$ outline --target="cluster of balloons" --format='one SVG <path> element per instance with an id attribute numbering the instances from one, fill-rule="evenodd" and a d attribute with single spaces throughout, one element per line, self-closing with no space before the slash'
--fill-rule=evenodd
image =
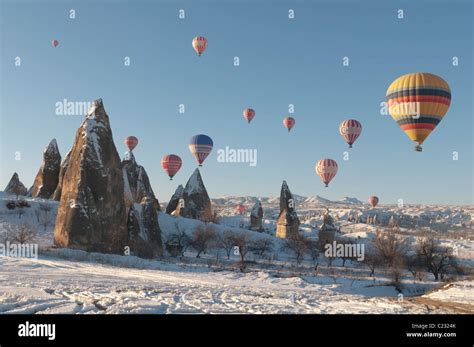
<path id="1" fill-rule="evenodd" d="M 397 78 L 389 87 L 386 93 L 388 112 L 411 140 L 417 143 L 415 150 L 422 151 L 421 145 L 446 114 L 451 102 L 451 92 L 448 84 L 441 77 L 428 73 L 411 73 Z M 208 136 L 201 133 L 192 137 L 189 144 L 189 149 L 196 159 L 200 167 L 213 149 L 213 140 Z M 362 133 L 362 124 L 354 119 L 346 119 L 338 125 L 340 134 L 350 149 Z M 329 183 L 336 175 L 338 171 L 338 165 L 335 160 L 328 158 L 323 158 L 316 163 L 315 169 L 322 182 L 328 187 Z M 182 165 L 182 160 L 178 155 L 168 154 L 162 158 L 161 165 L 171 179 L 178 172 Z M 192 41 L 192 45 L 197 54 L 201 56 L 208 46 L 208 40 L 203 36 L 196 36 Z M 244 108 L 243 113 L 244 119 L 250 124 L 256 114 L 255 110 L 251 108 Z M 138 143 L 138 139 L 132 135 L 125 139 L 125 143 L 131 152 Z M 287 117 L 282 120 L 285 127 L 289 133 L 297 121 L 292 117 Z M 373 208 L 378 204 L 379 198 L 375 196 L 370 196 L 368 201 Z M 245 207 L 240 203 L 235 209 L 240 214 L 245 211 Z M 52 44 L 56 48 L 60 42 L 53 39 Z"/>
<path id="2" fill-rule="evenodd" d="M 192 137 L 189 144 L 189 149 L 196 159 L 199 165 L 201 167 L 203 163 L 212 150 L 213 146 L 213 140 L 208 136 L 203 134 L 199 134 Z M 161 165 L 163 169 L 167 174 L 171 181 L 173 178 L 180 169 L 182 165 L 182 159 L 178 155 L 174 154 L 166 154 L 161 160 Z M 134 150 L 138 143 L 138 138 L 134 136 L 127 136 L 124 141 L 125 145 L 126 145 L 130 152 Z"/>
<path id="3" fill-rule="evenodd" d="M 335 177 L 338 171 L 338 165 L 336 161 L 332 159 L 328 158 L 323 158 L 316 163 L 315 170 L 321 180 L 325 185 L 325 187 L 328 187 L 329 182 Z M 362 126 L 360 122 L 354 119 L 348 119 L 341 122 L 339 127 L 339 131 L 344 140 L 346 141 L 350 149 L 354 143 L 360 135 L 362 130 Z"/>
<path id="4" fill-rule="evenodd" d="M 251 108 L 246 108 L 245 110 L 244 108 L 243 115 L 244 118 L 249 124 L 255 116 L 255 110 Z M 295 124 L 296 120 L 292 117 L 287 117 L 283 119 L 283 124 L 287 129 L 289 133 Z"/>

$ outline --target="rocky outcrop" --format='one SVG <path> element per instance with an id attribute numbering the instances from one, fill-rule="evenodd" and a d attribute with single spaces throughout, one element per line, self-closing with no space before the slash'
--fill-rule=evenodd
<path id="1" fill-rule="evenodd" d="M 161 211 L 161 209 L 157 198 L 156 198 L 152 188 L 147 174 L 143 166 L 138 165 L 132 152 L 127 152 L 122 162 L 122 166 L 124 177 L 126 174 L 128 181 L 128 185 L 125 189 L 130 191 L 131 197 L 133 203 L 141 203 L 144 198 L 148 198 L 153 201 L 154 206 L 157 211 Z"/>
<path id="2" fill-rule="evenodd" d="M 159 226 L 156 208 L 154 200 L 148 197 L 144 197 L 140 205 L 131 206 L 128 215 L 127 227 L 129 232 L 129 243 L 132 255 L 134 255 L 146 258 L 152 258 L 161 257 L 163 254 L 163 249 L 161 235 L 161 230 Z"/>
<path id="3" fill-rule="evenodd" d="M 9 182 L 4 190 L 5 193 L 17 196 L 24 196 L 27 194 L 27 190 L 23 183 L 19 180 L 19 175 L 15 172 L 12 176 Z"/>
<path id="4" fill-rule="evenodd" d="M 212 220 L 212 211 L 211 202 L 201 176 L 199 169 L 196 169 L 188 181 L 184 189 L 181 202 L 172 214 L 184 217 L 201 220 L 207 222 Z"/>
<path id="5" fill-rule="evenodd" d="M 334 225 L 334 221 L 332 217 L 331 217 L 329 213 L 329 209 L 327 209 L 323 217 L 323 224 L 320 229 L 318 235 L 318 241 L 320 249 L 323 250 L 325 245 L 328 244 L 332 244 L 335 239 L 335 235 L 337 230 L 336 226 Z"/>
<path id="6" fill-rule="evenodd" d="M 53 139 L 43 151 L 43 161 L 34 181 L 33 185 L 30 189 L 32 198 L 39 198 L 48 199 L 52 197 L 58 185 L 61 162 L 61 156 L 55 139 Z"/>
<path id="7" fill-rule="evenodd" d="M 75 139 L 62 181 L 62 190 L 58 210 L 54 234 L 55 245 L 91 251 L 121 253 L 127 241 L 127 213 L 124 198 L 124 183 L 121 162 L 114 143 L 108 116 L 100 99 L 94 101 L 85 119 L 77 131 Z"/>
<path id="8" fill-rule="evenodd" d="M 71 150 L 66 155 L 61 164 L 60 167 L 58 182 L 57 186 L 53 194 L 53 199 L 57 201 L 59 201 L 61 197 L 63 181 L 65 173 L 68 167 L 71 154 Z"/>
<path id="9" fill-rule="evenodd" d="M 254 205 L 251 211 L 250 218 L 250 229 L 259 231 L 263 229 L 262 225 L 263 213 L 263 209 L 260 201 L 257 201 Z"/>
<path id="10" fill-rule="evenodd" d="M 184 191 L 184 187 L 181 185 L 179 185 L 170 200 L 166 208 L 166 212 L 167 214 L 171 214 L 177 209 L 180 199 L 182 199 Z"/>
<path id="11" fill-rule="evenodd" d="M 279 215 L 277 219 L 277 229 L 276 236 L 279 238 L 285 238 L 297 235 L 300 223 L 297 214 L 295 210 L 295 201 L 289 188 L 286 182 L 287 181 L 283 181 L 280 197 L 280 211 Z"/>

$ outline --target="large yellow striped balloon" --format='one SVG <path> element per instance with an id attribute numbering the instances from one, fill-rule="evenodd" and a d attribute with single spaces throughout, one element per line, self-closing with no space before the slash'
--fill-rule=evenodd
<path id="1" fill-rule="evenodd" d="M 422 150 L 421 145 L 438 124 L 447 112 L 451 101 L 451 92 L 448 84 L 441 77 L 428 73 L 410 73 L 402 76 L 396 79 L 389 87 L 386 94 L 389 113 L 411 140 L 419 144 L 414 148 L 418 151 Z"/>

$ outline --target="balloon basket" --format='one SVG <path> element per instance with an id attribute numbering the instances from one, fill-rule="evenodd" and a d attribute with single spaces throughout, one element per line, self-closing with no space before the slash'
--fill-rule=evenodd
<path id="1" fill-rule="evenodd" d="M 421 145 L 416 145 L 415 147 L 415 151 L 420 152 L 422 152 L 422 149 Z"/>

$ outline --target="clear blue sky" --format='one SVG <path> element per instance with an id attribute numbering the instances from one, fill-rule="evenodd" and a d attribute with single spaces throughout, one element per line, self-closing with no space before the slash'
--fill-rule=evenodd
<path id="1" fill-rule="evenodd" d="M 277 196 L 284 178 L 294 194 L 320 195 L 330 199 L 354 196 L 364 200 L 371 195 L 379 195 L 381 203 L 395 203 L 400 197 L 407 203 L 473 203 L 473 175 L 472 4 L 468 1 L 326 1 L 35 1 L 1 0 L 1 164 L 0 187 L 4 187 L 15 170 L 29 188 L 41 163 L 42 149 L 55 137 L 63 156 L 69 149 L 83 116 L 59 116 L 55 114 L 55 103 L 62 100 L 90 101 L 101 96 L 110 117 L 115 143 L 121 156 L 126 151 L 122 140 L 128 135 L 139 136 L 140 142 L 135 151 L 136 160 L 145 167 L 160 201 L 167 201 L 179 183 L 185 183 L 197 164 L 187 148 L 190 137 L 201 132 L 214 139 L 214 149 L 201 171 L 210 196 L 233 195 Z M 414 145 L 390 117 L 380 115 L 380 105 L 391 82 L 399 76 L 411 72 L 431 72 L 444 78 L 452 89 L 452 104 L 445 118 L 425 142 L 422 154 L 413 150 Z M 217 163 L 217 149 L 226 147 L 258 149 L 258 165 Z M 338 133 L 338 123 L 347 118 L 357 118 L 363 125 L 363 133 L 350 152 L 350 161 L 342 161 L 347 146 Z M 314 169 L 315 163 L 322 157 L 334 158 L 339 164 L 339 173 L 325 189 Z M 169 153 L 178 154 L 183 160 L 183 168 L 170 182 L 160 165 L 161 156 Z M 192 37 L 204 34 L 210 45 L 200 59 L 191 48 Z M 296 126 L 289 135 L 282 124 L 290 103 L 295 105 Z M 255 108 L 256 116 L 250 126 L 243 120 L 242 110 L 246 107 Z M 295 9 L 295 20 L 288 20 L 288 8 Z M 350 57 L 350 67 L 342 67 L 343 56 Z M 13 66 L 16 55 L 22 58 L 21 68 Z M 183 8 L 187 19 L 179 20 L 177 11 Z M 131 67 L 123 66 L 124 56 L 131 57 Z M 405 19 L 397 19 L 398 8 L 404 9 Z M 233 56 L 240 57 L 240 67 L 233 67 Z M 69 19 L 70 8 L 76 9 L 76 20 Z M 178 113 L 178 104 L 186 104 L 186 113 Z M 459 56 L 459 66 L 452 66 L 452 56 Z M 459 161 L 452 161 L 452 151 L 459 151 Z M 52 39 L 60 40 L 59 48 L 51 48 Z M 15 160 L 15 151 L 22 152 L 22 161 Z"/>

